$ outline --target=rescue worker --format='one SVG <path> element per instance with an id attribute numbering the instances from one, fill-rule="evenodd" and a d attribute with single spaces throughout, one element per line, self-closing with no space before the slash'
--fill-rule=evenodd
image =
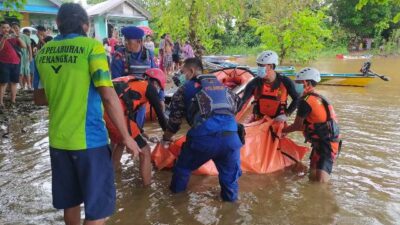
<path id="1" fill-rule="evenodd" d="M 292 81 L 287 77 L 275 71 L 275 67 L 279 65 L 278 56 L 274 51 L 264 51 L 258 56 L 256 61 L 258 66 L 257 77 L 247 84 L 239 107 L 239 111 L 243 107 L 252 96 L 254 96 L 253 116 L 252 121 L 260 119 L 265 116 L 269 116 L 278 120 L 286 121 L 287 117 L 296 109 L 298 97 Z M 292 100 L 288 107 L 288 96 L 290 96 Z"/>
<path id="2" fill-rule="evenodd" d="M 185 75 L 187 80 L 183 86 L 181 86 L 173 96 L 170 105 L 170 115 L 167 125 L 167 129 L 163 136 L 163 140 L 165 144 L 170 142 L 173 135 L 179 130 L 184 117 L 191 127 L 187 133 L 187 139 L 174 167 L 172 179 L 170 186 L 171 191 L 175 193 L 181 192 L 186 189 L 192 171 L 198 168 L 209 160 L 213 160 L 219 173 L 219 181 L 221 188 L 221 196 L 224 201 L 233 201 L 237 200 L 238 194 L 238 180 L 241 175 L 240 160 L 240 149 L 242 145 L 238 133 L 238 126 L 235 120 L 235 113 L 237 112 L 235 100 L 237 98 L 213 75 L 202 75 L 203 67 L 201 60 L 197 58 L 189 58 L 184 61 L 182 71 Z"/>
<path id="3" fill-rule="evenodd" d="M 296 88 L 301 95 L 298 108 L 297 115 L 293 124 L 283 129 L 282 133 L 288 133 L 296 131 L 303 131 L 306 141 L 311 143 L 312 151 L 310 158 L 310 180 L 313 180 L 321 182 L 328 182 L 334 161 L 341 147 L 341 141 L 339 135 L 339 128 L 336 115 L 332 106 L 326 99 L 315 91 L 315 87 L 320 80 L 321 80 L 319 71 L 313 68 L 303 68 L 296 76 Z"/>
<path id="4" fill-rule="evenodd" d="M 137 27 L 133 26 L 130 26 L 122 28 L 121 32 L 125 38 L 125 47 L 123 48 L 116 49 L 112 59 L 111 66 L 111 70 L 113 79 L 119 77 L 129 75 L 133 75 L 142 78 L 146 70 L 150 68 L 156 68 L 154 60 L 154 53 L 150 50 L 145 48 L 143 40 L 145 34 L 143 30 Z M 137 109 L 136 121 L 140 128 L 143 128 L 145 120 L 146 108 L 145 104 L 138 111 Z M 159 95 L 162 102 L 164 102 L 165 95 L 163 90 L 160 90 Z M 162 103 L 164 110 L 164 103 Z"/>
<path id="5" fill-rule="evenodd" d="M 127 75 L 133 75 L 142 78 L 145 71 L 150 68 L 155 68 L 154 57 L 154 53 L 150 50 L 145 48 L 143 43 L 144 31 L 137 27 L 133 26 L 123 27 L 121 31 L 125 39 L 125 47 L 123 48 L 116 49 L 112 59 L 111 70 L 113 79 L 119 77 Z"/>
<path id="6" fill-rule="evenodd" d="M 164 73 L 159 69 L 155 68 L 153 69 L 149 69 L 144 73 L 150 78 L 147 80 L 141 79 L 134 76 L 126 76 L 113 79 L 113 84 L 125 113 L 125 121 L 127 121 L 128 129 L 132 138 L 136 141 L 141 149 L 139 156 L 140 158 L 140 171 L 144 186 L 151 184 L 151 152 L 150 148 L 142 134 L 143 132 L 141 128 L 137 126 L 135 115 L 136 111 L 143 105 L 149 103 L 154 108 L 157 115 L 158 121 L 162 129 L 165 130 L 166 125 L 166 121 L 161 107 L 157 89 L 164 87 L 166 82 Z M 113 144 L 112 157 L 115 169 L 118 166 L 125 147 L 122 142 L 121 135 L 109 118 L 107 114 L 104 115 L 106 126 L 109 132 L 110 138 Z"/>

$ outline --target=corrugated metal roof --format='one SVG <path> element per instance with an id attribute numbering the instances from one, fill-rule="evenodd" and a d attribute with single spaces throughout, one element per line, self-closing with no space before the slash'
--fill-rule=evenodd
<path id="1" fill-rule="evenodd" d="M 146 10 L 144 9 L 138 4 L 133 1 L 127 0 L 107 0 L 107 1 L 91 6 L 87 9 L 88 15 L 91 16 L 104 14 L 106 13 L 110 10 L 124 3 L 125 2 L 134 8 L 142 14 L 148 19 L 151 17 L 150 13 Z"/>

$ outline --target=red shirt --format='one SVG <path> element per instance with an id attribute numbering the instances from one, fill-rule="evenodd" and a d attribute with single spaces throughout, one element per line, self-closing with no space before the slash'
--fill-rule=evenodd
<path id="1" fill-rule="evenodd" d="M 108 44 L 111 48 L 111 54 L 114 54 L 115 51 L 115 47 L 118 42 L 118 40 L 114 38 L 109 38 L 108 40 Z"/>
<path id="2" fill-rule="evenodd" d="M 18 64 L 20 63 L 20 59 L 15 50 L 13 46 L 19 46 L 17 38 L 12 38 L 5 41 L 3 49 L 0 50 L 0 62 L 8 64 Z"/>

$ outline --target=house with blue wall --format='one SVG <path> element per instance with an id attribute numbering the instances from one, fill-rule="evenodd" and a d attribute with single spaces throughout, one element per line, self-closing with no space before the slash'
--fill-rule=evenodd
<path id="1" fill-rule="evenodd" d="M 52 30 L 57 30 L 56 21 L 56 15 L 60 6 L 61 6 L 61 2 L 57 0 L 27 0 L 27 2 L 20 11 L 22 15 L 22 20 L 20 20 L 21 27 L 29 27 L 27 26 L 35 27 L 39 25 L 42 25 Z M 2 0 L 0 0 L 0 11 L 6 11 L 9 9 L 4 8 Z M 17 19 L 13 18 L 5 18 L 12 21 Z"/>
<path id="2" fill-rule="evenodd" d="M 87 12 L 91 19 L 91 30 L 92 34 L 96 39 L 100 40 L 111 37 L 115 33 L 119 34 L 121 28 L 132 25 L 137 26 L 148 26 L 148 22 L 151 16 L 149 12 L 142 7 L 137 2 L 130 0 L 110 0 L 91 6 L 87 7 Z"/>
<path id="3" fill-rule="evenodd" d="M 111 37 L 113 33 L 118 36 L 122 27 L 134 25 L 148 26 L 148 22 L 150 18 L 150 13 L 139 4 L 133 0 L 108 0 L 104 2 L 93 5 L 88 5 L 85 0 L 74 1 L 80 3 L 87 11 L 91 21 L 90 35 L 96 37 L 96 39 L 100 40 Z M 39 25 L 42 25 L 51 30 L 57 32 L 56 17 L 58 10 L 62 4 L 61 1 L 55 0 L 27 0 L 27 4 L 20 10 L 23 18 L 20 22 L 22 27 L 35 27 Z M 2 0 L 0 0 L 0 10 L 8 10 L 4 8 Z M 12 21 L 17 19 L 14 18 L 7 18 Z"/>

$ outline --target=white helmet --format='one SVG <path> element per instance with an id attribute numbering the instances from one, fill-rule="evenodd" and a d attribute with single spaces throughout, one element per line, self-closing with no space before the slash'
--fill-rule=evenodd
<path id="1" fill-rule="evenodd" d="M 262 65 L 271 64 L 275 64 L 276 66 L 279 65 L 279 62 L 277 53 L 273 51 L 267 50 L 269 51 L 265 51 L 258 55 L 257 60 L 256 58 L 256 63 L 259 64 L 264 64 Z"/>
<path id="2" fill-rule="evenodd" d="M 307 80 L 314 80 L 316 82 L 320 82 L 321 80 L 320 73 L 317 69 L 309 67 L 306 67 L 299 71 L 296 75 L 296 81 Z"/>

